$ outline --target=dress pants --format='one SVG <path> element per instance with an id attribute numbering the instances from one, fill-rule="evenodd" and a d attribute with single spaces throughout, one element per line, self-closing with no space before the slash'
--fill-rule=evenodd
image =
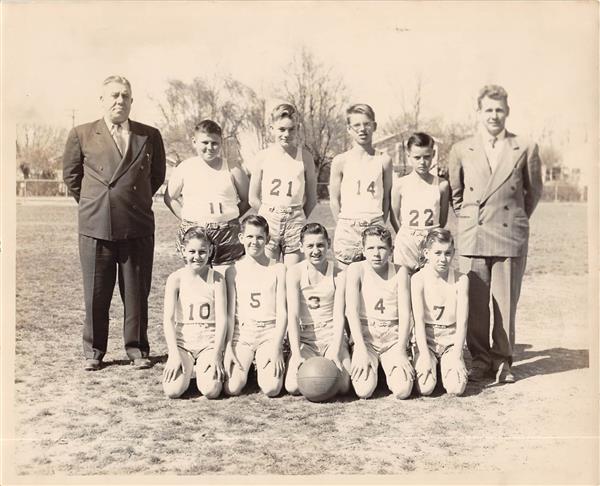
<path id="1" fill-rule="evenodd" d="M 469 310 L 467 334 L 467 343 L 472 359 L 472 367 L 496 370 L 502 362 L 512 365 L 512 357 L 515 340 L 515 318 L 527 256 L 517 257 L 481 257 L 461 256 L 459 262 L 460 271 L 468 275 L 469 281 Z M 490 327 L 492 327 L 491 342 L 490 346 Z"/>
<path id="2" fill-rule="evenodd" d="M 131 359 L 149 357 L 149 346 L 147 334 L 148 318 L 148 296 L 150 291 L 153 260 L 154 236 L 112 241 L 98 239 L 79 234 L 79 250 L 83 277 L 84 297 L 86 314 L 83 333 L 83 349 L 85 358 L 102 359 L 106 352 L 109 330 L 109 310 L 117 275 L 120 293 L 124 308 L 124 326 L 123 331 L 126 354 Z"/>

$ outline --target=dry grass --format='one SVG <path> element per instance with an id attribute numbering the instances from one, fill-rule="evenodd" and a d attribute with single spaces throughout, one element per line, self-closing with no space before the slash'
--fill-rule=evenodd
<path id="1" fill-rule="evenodd" d="M 138 372 L 128 366 L 122 346 L 121 325 L 122 306 L 115 291 L 106 368 L 93 374 L 82 371 L 81 331 L 83 318 L 83 300 L 77 246 L 75 207 L 69 206 L 18 206 L 17 253 L 16 403 L 17 473 L 22 475 L 170 474 L 402 474 L 434 472 L 448 474 L 469 472 L 550 474 L 555 481 L 565 480 L 577 471 L 588 471 L 594 458 L 594 398 L 588 359 L 589 334 L 586 319 L 586 250 L 585 205 L 542 204 L 533 220 L 529 265 L 520 305 L 515 370 L 519 382 L 511 386 L 486 387 L 470 384 L 462 399 L 441 395 L 398 402 L 380 388 L 373 400 L 361 401 L 350 396 L 333 403 L 315 404 L 285 395 L 271 400 L 262 396 L 253 382 L 248 393 L 239 398 L 208 401 L 192 388 L 181 401 L 164 399 L 160 383 L 166 352 L 161 325 L 163 285 L 168 274 L 179 265 L 173 246 L 175 220 L 162 208 L 157 209 L 157 234 L 153 287 L 150 299 L 150 338 L 154 368 Z M 327 207 L 320 205 L 315 219 L 330 218 Z"/>

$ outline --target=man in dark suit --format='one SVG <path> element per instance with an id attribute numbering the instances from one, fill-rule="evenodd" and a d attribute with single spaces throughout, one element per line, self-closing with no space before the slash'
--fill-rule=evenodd
<path id="1" fill-rule="evenodd" d="M 128 119 L 132 102 L 132 93 L 129 81 L 121 76 L 111 76 L 104 81 L 100 101 L 104 111 L 104 118 L 73 128 L 67 139 L 63 161 L 64 182 L 78 203 L 79 250 L 82 270 L 86 316 L 83 332 L 84 370 L 99 370 L 107 348 L 109 325 L 109 309 L 117 276 L 124 308 L 124 338 L 126 353 L 136 368 L 147 368 L 151 366 L 147 333 L 148 317 L 148 297 L 151 284 L 154 244 L 154 218 L 152 207 L 153 195 L 164 181 L 166 168 L 163 142 L 159 130 Z"/>
<path id="2" fill-rule="evenodd" d="M 457 245 L 460 269 L 469 276 L 469 310 L 467 342 L 472 358 L 471 380 L 480 381 L 495 372 L 497 382 L 515 382 L 515 377 L 511 369 L 515 335 L 515 317 L 528 250 L 529 220 L 540 198 L 543 184 L 537 145 L 506 131 L 505 122 L 509 114 L 508 95 L 501 86 L 490 85 L 483 87 L 478 96 L 478 134 L 454 145 L 449 156 L 449 178 L 453 207 L 458 219 Z M 490 326 L 492 330 L 490 345 Z"/>

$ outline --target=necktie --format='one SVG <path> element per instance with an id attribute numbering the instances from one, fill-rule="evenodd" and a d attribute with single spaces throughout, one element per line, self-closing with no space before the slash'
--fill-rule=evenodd
<path id="1" fill-rule="evenodd" d="M 490 139 L 490 143 L 493 150 L 495 147 L 495 145 L 497 141 L 497 137 L 493 137 Z"/>
<path id="2" fill-rule="evenodd" d="M 120 152 L 122 156 L 125 151 L 126 147 L 126 143 L 123 136 L 121 124 L 113 124 L 111 129 L 111 133 Z"/>

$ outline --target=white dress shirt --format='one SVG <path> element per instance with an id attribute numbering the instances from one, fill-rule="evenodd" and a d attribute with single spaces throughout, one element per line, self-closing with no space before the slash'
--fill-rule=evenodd
<path id="1" fill-rule="evenodd" d="M 122 156 L 126 153 L 128 147 L 130 135 L 130 130 L 129 121 L 127 120 L 119 124 L 115 124 L 109 120 L 105 116 L 104 120 L 106 124 L 108 129 L 112 136 Z M 120 130 L 116 127 L 120 125 Z"/>
<path id="2" fill-rule="evenodd" d="M 496 136 L 491 135 L 484 127 L 480 127 L 480 134 L 484 148 L 484 149 L 492 174 L 495 170 L 499 161 L 499 156 L 504 147 L 506 136 L 506 129 L 504 129 Z"/>

